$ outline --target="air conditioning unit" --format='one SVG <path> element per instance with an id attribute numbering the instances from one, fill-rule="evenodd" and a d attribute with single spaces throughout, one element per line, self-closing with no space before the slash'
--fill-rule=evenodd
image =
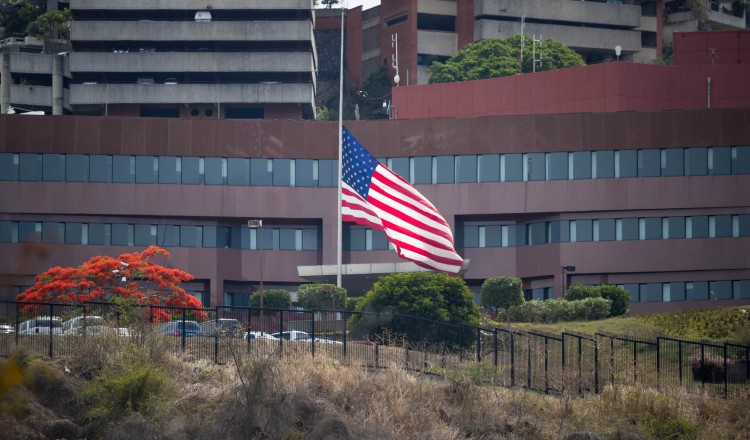
<path id="1" fill-rule="evenodd" d="M 195 21 L 198 22 L 210 22 L 212 18 L 211 13 L 208 11 L 199 11 L 195 13 Z"/>

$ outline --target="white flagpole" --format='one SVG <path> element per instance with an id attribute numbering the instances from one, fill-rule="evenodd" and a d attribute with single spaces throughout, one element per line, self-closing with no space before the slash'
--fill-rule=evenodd
<path id="1" fill-rule="evenodd" d="M 344 60 L 344 20 L 345 6 L 343 0 L 341 2 L 341 27 L 340 50 L 340 66 L 339 105 L 338 144 L 338 185 L 337 208 L 337 270 L 336 285 L 342 288 L 342 160 L 343 126 L 343 76 L 344 70 L 343 66 Z"/>

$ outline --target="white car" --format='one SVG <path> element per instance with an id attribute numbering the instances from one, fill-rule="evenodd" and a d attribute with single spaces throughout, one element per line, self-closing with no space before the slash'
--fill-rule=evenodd
<path id="1" fill-rule="evenodd" d="M 271 335 L 278 339 L 282 339 L 294 341 L 299 340 L 309 340 L 310 337 L 308 333 L 303 331 L 297 331 L 293 330 L 289 331 L 278 332 Z"/>
<path id="2" fill-rule="evenodd" d="M 84 333 L 87 335 L 95 335 L 107 332 L 113 332 L 120 336 L 129 336 L 129 330 L 126 328 L 114 328 L 110 327 L 104 318 L 100 316 L 78 316 L 80 317 L 75 317 L 63 323 L 62 330 L 62 335 L 83 335 Z"/>
<path id="3" fill-rule="evenodd" d="M 250 332 L 245 332 L 243 337 L 246 339 L 260 339 L 277 340 L 279 339 L 270 334 L 260 331 L 252 331 Z"/>
<path id="4" fill-rule="evenodd" d="M 35 317 L 23 322 L 19 325 L 19 329 L 18 333 L 21 335 L 46 334 L 62 334 L 62 323 L 59 317 L 53 317 L 42 316 L 38 317 Z"/>

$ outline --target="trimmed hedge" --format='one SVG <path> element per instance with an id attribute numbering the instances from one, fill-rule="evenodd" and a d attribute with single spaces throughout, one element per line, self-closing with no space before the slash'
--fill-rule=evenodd
<path id="1" fill-rule="evenodd" d="M 550 323 L 565 321 L 596 320 L 603 319 L 609 316 L 611 306 L 612 302 L 602 298 L 586 298 L 586 299 L 570 301 L 563 299 L 551 299 L 543 301 L 536 300 L 528 301 L 520 305 L 509 307 L 509 313 L 510 319 L 517 322 Z"/>
<path id="2" fill-rule="evenodd" d="M 565 293 L 564 299 L 570 301 L 580 300 L 588 298 L 603 298 L 611 301 L 611 308 L 608 316 L 618 316 L 623 315 L 628 312 L 631 299 L 628 291 L 623 288 L 611 285 L 598 285 L 594 286 L 580 285 L 572 285 Z"/>

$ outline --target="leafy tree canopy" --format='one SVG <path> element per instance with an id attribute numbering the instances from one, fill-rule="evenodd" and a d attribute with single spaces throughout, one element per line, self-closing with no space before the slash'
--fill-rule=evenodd
<path id="1" fill-rule="evenodd" d="M 498 309 L 507 309 L 512 306 L 522 304 L 524 301 L 522 286 L 523 284 L 520 278 L 508 276 L 501 276 L 486 279 L 481 288 L 480 297 L 481 304 L 486 307 L 494 307 Z"/>
<path id="2" fill-rule="evenodd" d="M 289 291 L 282 289 L 265 289 L 263 293 L 263 305 L 264 309 L 288 309 L 292 303 Z M 260 307 L 260 292 L 258 291 L 252 293 L 249 299 L 249 307 L 254 308 Z M 276 313 L 275 312 L 268 312 L 270 313 Z"/>
<path id="3" fill-rule="evenodd" d="M 28 25 L 27 31 L 32 35 L 42 39 L 56 39 L 69 40 L 69 25 L 71 18 L 70 10 L 66 8 L 64 10 L 49 12 L 41 15 Z"/>
<path id="4" fill-rule="evenodd" d="M 125 298 L 137 304 L 159 306 L 202 309 L 203 305 L 197 298 L 185 292 L 179 283 L 194 279 L 193 275 L 178 269 L 165 267 L 152 261 L 158 257 L 170 258 L 169 252 L 157 246 L 151 246 L 142 252 L 125 253 L 115 259 L 108 256 L 94 256 L 78 267 L 54 267 L 35 277 L 35 284 L 17 296 L 17 301 L 41 303 L 58 302 L 74 304 L 99 300 L 113 296 Z M 160 309 L 154 309 L 157 320 L 169 320 L 168 315 Z M 203 320 L 207 317 L 205 312 L 196 312 L 196 318 Z"/>
<path id="5" fill-rule="evenodd" d="M 304 284 L 299 287 L 298 292 L 298 301 L 301 306 L 306 309 L 316 309 L 329 310 L 333 309 L 340 310 L 346 309 L 347 305 L 347 293 L 346 289 L 330 284 Z"/>
<path id="6" fill-rule="evenodd" d="M 533 72 L 533 40 L 528 34 L 525 38 L 523 53 L 523 65 L 520 66 L 521 34 L 505 38 L 486 39 L 466 45 L 453 56 L 444 62 L 434 61 L 429 69 L 430 75 L 429 83 L 437 83 L 483 79 Z M 581 56 L 568 47 L 554 40 L 549 39 L 537 44 L 536 51 L 536 56 L 542 60 L 541 65 L 537 62 L 536 71 L 553 70 L 564 67 L 583 66 L 584 62 Z"/>
<path id="7" fill-rule="evenodd" d="M 15 34 L 25 34 L 29 24 L 34 21 L 43 13 L 45 8 L 41 6 L 41 2 L 34 2 L 22 0 L 4 0 L 0 9 L 0 27 L 4 27 L 3 38 Z"/>

